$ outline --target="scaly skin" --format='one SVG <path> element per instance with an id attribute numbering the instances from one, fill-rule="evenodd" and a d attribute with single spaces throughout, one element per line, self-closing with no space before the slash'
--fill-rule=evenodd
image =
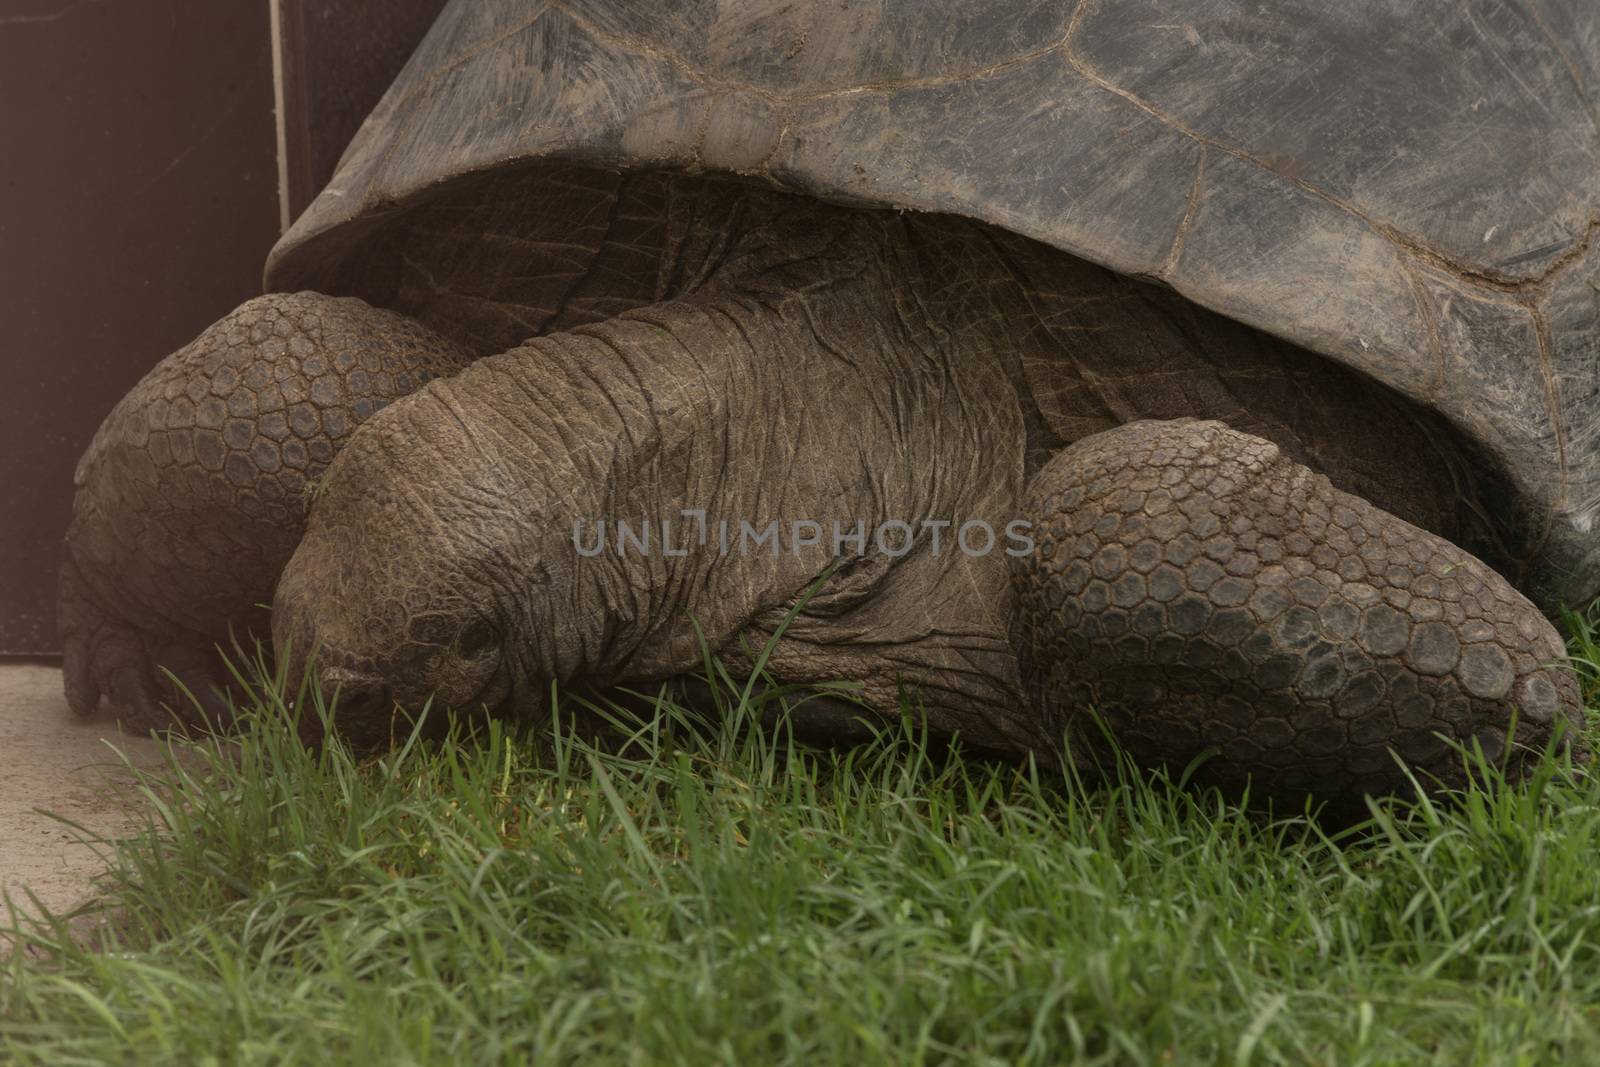
<path id="1" fill-rule="evenodd" d="M 1141 761 L 1180 765 L 1214 741 L 1223 751 L 1206 772 L 1231 785 L 1253 772 L 1265 794 L 1354 796 L 1403 784 L 1378 758 L 1391 745 L 1443 780 L 1455 779 L 1429 728 L 1438 724 L 1512 762 L 1577 713 L 1571 677 L 1539 671 L 1560 643 L 1539 613 L 1459 544 L 1495 546 L 1467 453 L 1438 418 L 1346 370 L 1081 262 L 960 220 L 852 212 L 725 183 L 685 193 L 670 183 L 601 197 L 571 258 L 585 265 L 555 285 L 516 259 L 545 249 L 511 240 L 524 212 L 492 211 L 483 259 L 451 255 L 452 274 L 411 244 L 401 297 L 467 344 L 458 350 L 401 317 L 307 294 L 289 299 L 346 309 L 319 317 L 405 365 L 450 368 L 522 327 L 552 331 L 425 386 L 373 416 L 328 465 L 303 535 L 291 510 L 254 516 L 227 476 L 264 476 L 247 454 L 185 480 L 141 475 L 152 420 L 171 432 L 170 400 L 143 385 L 111 419 L 86 462 L 69 576 L 78 681 L 146 701 L 152 662 L 186 663 L 203 635 L 248 614 L 282 567 L 271 611 L 275 646 L 297 676 L 310 662 L 341 699 L 340 729 L 362 745 L 387 741 L 396 705 L 537 715 L 553 680 L 566 686 L 651 683 L 698 667 L 702 640 L 735 662 L 765 644 L 805 590 L 831 572 L 766 662 L 776 680 L 803 688 L 855 682 L 868 713 L 891 717 L 909 695 L 938 736 L 958 735 L 972 748 L 1057 759 L 1064 731 L 1081 743 L 1086 702 L 1098 705 Z M 1204 557 L 1177 528 L 1154 539 L 1182 559 L 1150 570 L 1168 599 L 1139 617 L 1160 631 L 1083 655 L 1083 641 L 1136 624 L 1098 584 L 1069 591 L 1079 572 L 1056 540 L 1045 561 L 954 552 L 952 530 L 974 518 L 999 531 L 1018 518 L 1052 530 L 1127 501 L 1109 474 L 1120 441 L 1138 453 L 1148 434 L 1179 436 L 1160 474 L 1221 510 L 1185 520 L 1207 527 Z M 941 553 L 926 527 L 905 555 L 812 544 L 728 555 L 711 539 L 684 543 L 686 509 L 719 520 L 875 527 L 886 520 L 946 522 Z M 575 524 L 679 520 L 674 553 L 608 551 L 593 559 L 575 547 Z M 216 355 L 175 357 L 162 389 L 228 393 Z M 1345 576 L 1394 536 L 1421 554 L 1381 581 Z M 1268 499 L 1218 491 L 1216 465 L 1265 464 Z M 835 735 L 850 726 L 838 702 L 803 705 L 801 729 Z M 1447 592 L 1470 580 L 1493 592 L 1493 611 L 1457 618 Z M 1156 712 L 1110 682 L 1138 675 L 1178 701 Z M 1314 605 L 1278 604 L 1281 588 L 1312 598 L 1303 568 L 1344 581 Z M 1270 524 L 1281 558 L 1224 579 L 1210 572 L 1260 554 Z M 173 531 L 156 551 L 115 538 L 163 522 Z M 1214 622 L 1238 643 L 1241 660 L 1189 632 Z M 1263 614 L 1244 618 L 1232 580 L 1251 582 Z M 1367 537 L 1323 529 L 1348 504 Z M 267 330 L 239 359 L 282 359 Z M 249 543 L 253 565 L 202 548 Z M 1226 420 L 1236 431 L 1174 419 L 1187 415 Z M 1351 634 L 1340 601 L 1367 613 Z M 1116 596 L 1132 595 L 1135 579 L 1119 570 Z M 92 596 L 77 596 L 80 574 L 94 574 Z M 1081 501 L 1059 502 L 1084 477 Z M 1515 705 L 1524 724 L 1506 737 Z"/>
<path id="2" fill-rule="evenodd" d="M 317 650 L 323 684 L 347 693 L 342 731 L 381 743 L 397 702 L 534 714 L 551 684 L 649 683 L 696 667 L 701 633 L 723 655 L 761 645 L 801 592 L 841 560 L 845 566 L 798 615 L 767 665 L 779 682 L 802 687 L 856 680 L 867 707 L 890 716 L 910 691 L 936 736 L 958 735 L 975 748 L 1056 759 L 1064 729 L 1081 740 L 1083 712 L 1096 705 L 1141 762 L 1180 765 L 1209 745 L 1231 742 L 1209 773 L 1233 786 L 1254 772 L 1260 797 L 1349 796 L 1404 787 L 1385 750 L 1394 746 L 1440 782 L 1458 783 L 1461 773 L 1431 731 L 1477 740 L 1494 760 L 1549 739 L 1555 723 L 1574 723 L 1578 698 L 1571 674 L 1545 670 L 1561 644 L 1538 611 L 1479 560 L 1292 463 L 1273 443 L 1211 423 L 1140 421 L 1084 440 L 1043 465 L 1026 497 L 1028 428 L 1018 362 L 1051 334 L 997 310 L 1006 285 L 984 269 L 981 246 L 908 222 L 781 207 L 747 229 L 719 278 L 688 297 L 531 342 L 426 388 L 377 416 L 336 460 L 273 604 L 279 651 Z M 1159 591 L 1128 563 L 1073 602 L 1071 556 L 1052 532 L 1012 578 L 1004 555 L 936 554 L 925 531 L 907 555 L 843 553 L 818 545 L 774 559 L 680 542 L 681 553 L 579 555 L 572 542 L 574 523 L 681 515 L 832 523 L 982 519 L 998 531 L 1019 515 L 1053 531 L 1132 503 L 1114 474 L 1185 498 L 1154 518 L 1154 551 L 1171 551 L 1183 566 L 1150 561 Z M 1301 409 L 1260 412 L 1292 447 L 1339 415 Z M 1331 449 L 1371 472 L 1390 462 L 1397 427 Z M 1133 626 L 1110 590 L 1147 605 L 1138 642 L 1081 646 L 1089 635 Z M 1448 514 L 1449 490 L 1397 504 L 1425 515 Z M 1188 636 L 1219 624 L 1239 653 Z M 992 281 L 990 288 L 945 275 L 952 263 Z M 1487 605 L 1475 618 L 1455 591 L 1468 587 Z M 1260 617 L 1214 600 L 1243 595 Z M 1361 533 L 1328 532 L 1348 514 Z M 1392 559 L 1377 548 L 1397 541 L 1408 555 Z M 1514 706 L 1523 712 L 1517 736 L 1506 738 Z M 1095 545 L 1085 566 L 1110 564 Z"/>
<path id="3" fill-rule="evenodd" d="M 1067 730 L 1081 751 L 1098 747 L 1095 712 L 1134 759 L 1179 770 L 1207 750 L 1217 751 L 1200 776 L 1238 789 L 1250 772 L 1260 793 L 1282 797 L 1404 791 L 1408 784 L 1391 748 L 1424 775 L 1459 785 L 1462 760 L 1443 739 L 1478 745 L 1492 762 L 1510 758 L 1513 770 L 1562 730 L 1570 743 L 1582 725 L 1581 702 L 1560 641 L 1543 616 L 1499 575 L 1452 544 L 1331 486 L 1327 479 L 1290 460 L 1273 444 L 1212 421 L 1140 421 L 1086 438 L 1059 454 L 1035 477 L 1022 508 L 1040 519 L 1035 550 L 1013 566 L 1018 642 L 1037 705 Z"/>
<path id="4" fill-rule="evenodd" d="M 351 299 L 303 293 L 266 295 L 243 305 L 151 370 L 107 418 L 77 468 L 73 518 L 61 578 L 61 629 L 67 702 L 80 714 L 92 713 L 104 693 L 133 721 L 148 727 L 168 724 L 161 702 L 184 715 L 194 710 L 168 683 L 162 668 L 172 671 L 201 700 L 227 679 L 213 648 L 270 632 L 264 606 L 303 529 L 305 513 L 323 470 L 360 422 L 390 401 L 468 361 L 463 349 L 403 317 Z"/>

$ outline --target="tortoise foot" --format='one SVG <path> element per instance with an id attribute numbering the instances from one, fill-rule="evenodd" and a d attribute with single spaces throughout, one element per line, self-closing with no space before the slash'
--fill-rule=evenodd
<path id="1" fill-rule="evenodd" d="M 68 559 L 60 578 L 60 610 L 62 622 L 64 687 L 68 705 L 77 715 L 95 715 L 104 696 L 124 724 L 144 730 L 168 728 L 176 722 L 219 724 L 227 714 L 229 687 L 208 639 L 150 620 L 140 627 L 105 613 L 100 600 L 85 584 L 74 562 Z"/>
<path id="2" fill-rule="evenodd" d="M 1501 576 L 1456 546 L 1330 485 L 1327 479 L 1288 459 L 1271 443 L 1209 420 L 1135 422 L 1079 441 L 1046 464 L 1030 487 L 1024 513 L 1037 519 L 1033 554 L 1012 561 L 1019 611 L 1018 648 L 1030 685 L 1046 714 L 1066 727 L 1069 744 L 1092 749 L 1105 734 L 1088 716 L 1096 712 L 1122 749 L 1140 763 L 1181 769 L 1205 753 L 1198 777 L 1233 789 L 1250 781 L 1256 796 L 1342 800 L 1409 789 L 1404 760 L 1425 786 L 1461 784 L 1465 766 L 1450 742 L 1477 746 L 1515 777 L 1529 753 L 1550 743 L 1577 744 L 1582 704 L 1561 640 L 1545 617 Z"/>

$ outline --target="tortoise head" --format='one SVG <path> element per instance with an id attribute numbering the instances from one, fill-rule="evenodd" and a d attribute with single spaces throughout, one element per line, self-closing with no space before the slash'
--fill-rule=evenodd
<path id="1" fill-rule="evenodd" d="M 497 709 L 512 693 L 514 663 L 506 653 L 508 622 L 502 595 L 508 576 L 495 568 L 484 546 L 482 517 L 472 526 L 450 512 L 462 493 L 495 477 L 495 463 L 460 445 L 458 425 L 435 422 L 431 433 L 418 434 L 407 409 L 384 413 L 338 457 L 325 476 L 306 533 L 278 582 L 272 610 L 274 646 L 296 682 L 311 671 L 327 699 L 335 699 L 338 732 L 359 744 L 382 744 L 390 738 L 396 706 L 414 714 L 432 702 L 443 709 Z M 441 448 L 451 450 L 452 488 L 439 487 L 437 475 L 427 475 L 427 454 Z M 431 470 L 447 469 L 435 457 Z"/>

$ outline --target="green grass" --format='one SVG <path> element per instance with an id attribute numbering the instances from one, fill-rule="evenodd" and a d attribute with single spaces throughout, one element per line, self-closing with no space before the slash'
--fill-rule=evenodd
<path id="1" fill-rule="evenodd" d="M 1531 781 L 1514 789 L 1494 780 L 1445 804 L 1375 806 L 1370 822 L 1333 840 L 1309 820 L 1251 818 L 1221 798 L 1131 773 L 1102 786 L 937 753 L 906 725 L 854 751 L 812 751 L 758 725 L 767 696 L 720 676 L 723 722 L 709 727 L 667 701 L 637 721 L 631 742 L 584 743 L 565 720 L 527 736 L 494 725 L 456 743 L 409 742 L 362 761 L 336 744 L 311 752 L 295 741 L 281 697 L 263 698 L 231 740 L 197 740 L 147 783 L 149 827 L 116 848 L 104 890 L 121 932 L 115 944 L 81 946 L 61 924 L 31 933 L 0 975 L 0 1057 L 20 1063 L 520 1062 L 749 1064 L 1002 1063 L 1438 1064 L 1600 1062 L 1600 780 L 1548 757 Z M 1590 622 L 1575 617 L 1574 658 L 1593 680 L 1600 657 Z"/>

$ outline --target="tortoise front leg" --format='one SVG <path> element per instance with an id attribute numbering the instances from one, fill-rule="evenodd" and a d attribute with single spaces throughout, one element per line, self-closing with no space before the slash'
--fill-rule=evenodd
<path id="1" fill-rule="evenodd" d="M 108 416 L 77 467 L 73 519 L 67 536 L 61 578 L 60 623 L 66 696 L 73 710 L 88 715 L 106 695 L 125 715 L 147 727 L 169 724 L 161 703 L 187 710 L 166 679 L 163 667 L 203 700 L 225 679 L 214 648 L 270 629 L 264 606 L 303 529 L 305 510 L 323 470 L 357 424 L 389 401 L 467 363 L 467 352 L 406 318 L 356 301 L 309 293 L 268 295 L 249 301 L 153 368 Z"/>
<path id="2" fill-rule="evenodd" d="M 1092 747 L 1099 732 L 1087 716 L 1097 711 L 1121 746 L 1140 762 L 1181 768 L 1208 749 L 1216 752 L 1201 774 L 1235 789 L 1252 776 L 1258 794 L 1346 799 L 1408 788 L 1391 751 L 1445 785 L 1462 781 L 1462 760 L 1442 739 L 1480 744 L 1488 757 L 1518 771 L 1522 756 L 1581 723 L 1580 698 L 1559 637 L 1538 610 L 1489 567 L 1450 543 L 1331 486 L 1327 479 L 1287 459 L 1273 444 L 1212 421 L 1140 421 L 1084 439 L 1056 456 L 1034 478 L 1023 511 L 1038 520 L 1034 552 L 1013 562 L 1018 651 L 1037 702 L 1080 744 Z"/>

